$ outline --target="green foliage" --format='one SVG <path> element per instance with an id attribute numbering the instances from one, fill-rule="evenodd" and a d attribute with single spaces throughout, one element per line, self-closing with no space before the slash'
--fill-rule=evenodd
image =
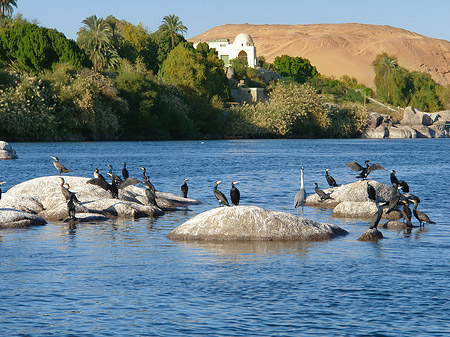
<path id="1" fill-rule="evenodd" d="M 46 69 L 50 69 L 59 63 L 67 62 L 78 68 L 87 65 L 87 60 L 86 56 L 72 40 L 66 39 L 64 35 L 52 29 L 43 28 L 31 23 L 24 22 L 22 23 L 15 23 L 9 27 L 0 30 L 0 56 L 3 61 L 12 63 L 10 65 L 20 70 L 35 74 Z"/>
<path id="2" fill-rule="evenodd" d="M 13 11 L 13 7 L 16 7 L 17 9 L 17 1 L 15 0 L 1 0 L 0 3 L 0 17 L 9 17 L 11 16 Z"/>
<path id="3" fill-rule="evenodd" d="M 230 62 L 231 67 L 235 70 L 235 78 L 238 80 L 247 78 L 247 75 L 248 63 L 246 58 L 238 57 L 237 58 L 231 59 Z"/>
<path id="4" fill-rule="evenodd" d="M 304 58 L 298 57 L 291 57 L 287 55 L 283 55 L 280 57 L 275 57 L 274 64 L 279 74 L 284 78 L 288 80 L 292 80 L 300 83 L 304 83 L 313 78 L 318 76 L 319 74 L 316 68 L 310 64 L 310 61 Z"/>
<path id="5" fill-rule="evenodd" d="M 367 124 L 368 112 L 361 104 L 351 104 L 348 103 L 340 105 L 327 105 L 328 112 L 328 116 L 331 122 L 328 131 L 330 137 L 344 138 L 355 137 L 361 134 Z"/>
<path id="6" fill-rule="evenodd" d="M 187 27 L 183 25 L 182 21 L 174 14 L 170 14 L 172 15 L 165 16 L 162 21 L 161 25 L 159 26 L 159 30 L 169 35 L 171 39 L 172 47 L 173 49 L 175 46 L 175 37 L 177 34 L 187 32 Z"/>

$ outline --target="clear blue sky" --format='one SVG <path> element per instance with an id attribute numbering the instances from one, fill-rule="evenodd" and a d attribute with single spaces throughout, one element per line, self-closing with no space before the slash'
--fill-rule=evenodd
<path id="1" fill-rule="evenodd" d="M 417 0 L 401 1 L 391 0 L 366 1 L 326 0 L 311 1 L 293 0 L 262 0 L 256 1 L 234 0 L 221 1 L 179 0 L 129 0 L 125 1 L 107 0 L 17 0 L 18 8 L 14 8 L 14 14 L 20 13 L 27 19 L 49 28 L 55 28 L 69 38 L 76 39 L 76 33 L 82 25 L 81 21 L 94 14 L 98 17 L 114 16 L 118 19 L 124 19 L 135 24 L 142 22 L 152 33 L 157 29 L 165 15 L 176 14 L 188 29 L 185 37 L 190 38 L 216 26 L 229 23 L 272 24 L 346 23 L 350 22 L 393 26 L 406 29 L 429 37 L 450 40 L 450 1 L 442 0 L 421 1 Z"/>

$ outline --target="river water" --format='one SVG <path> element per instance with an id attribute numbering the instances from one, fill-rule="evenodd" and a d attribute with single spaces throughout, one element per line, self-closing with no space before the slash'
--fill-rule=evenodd
<path id="1" fill-rule="evenodd" d="M 157 190 L 179 194 L 184 177 L 189 178 L 189 196 L 203 203 L 155 219 L 121 220 L 80 224 L 71 230 L 66 223 L 52 222 L 39 228 L 0 230 L 0 336 L 340 336 L 448 336 L 450 332 L 450 300 L 449 162 L 450 144 L 448 139 L 416 139 L 412 140 L 251 140 L 162 142 L 15 143 L 11 144 L 20 156 L 18 160 L 0 161 L 0 180 L 6 180 L 3 190 L 28 179 L 57 173 L 49 156 L 58 156 L 63 164 L 74 171 L 72 175 L 91 177 L 95 167 L 105 174 L 110 163 L 118 174 L 124 160 L 132 177 L 141 177 L 139 166 L 145 166 Z M 325 168 L 340 184 L 355 181 L 355 174 L 344 165 L 351 160 L 362 163 L 367 159 L 397 171 L 397 176 L 408 182 L 412 193 L 420 197 L 420 206 L 436 223 L 410 232 L 381 229 L 385 238 L 377 243 L 361 242 L 356 239 L 368 228 L 368 220 L 332 218 L 330 210 L 305 207 L 305 216 L 317 221 L 333 223 L 347 230 L 349 235 L 326 242 L 314 243 L 288 242 L 234 243 L 176 242 L 165 237 L 171 230 L 197 214 L 217 206 L 212 190 L 215 180 L 223 181 L 218 187 L 227 194 L 232 180 L 240 180 L 241 204 L 294 213 L 293 200 L 299 186 L 301 165 L 305 167 L 305 183 L 308 194 L 314 193 L 314 182 L 325 188 Z M 389 171 L 375 171 L 369 177 L 389 184 Z"/>

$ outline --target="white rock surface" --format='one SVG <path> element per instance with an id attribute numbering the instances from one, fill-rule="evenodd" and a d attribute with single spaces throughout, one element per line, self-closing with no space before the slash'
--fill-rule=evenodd
<path id="1" fill-rule="evenodd" d="M 32 226 L 45 225 L 46 221 L 42 218 L 34 214 L 29 213 L 12 209 L 0 208 L 0 229 L 9 228 L 17 228 L 28 227 Z"/>

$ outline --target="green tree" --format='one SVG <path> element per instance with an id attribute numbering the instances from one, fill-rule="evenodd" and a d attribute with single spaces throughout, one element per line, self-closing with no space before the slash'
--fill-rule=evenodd
<path id="1" fill-rule="evenodd" d="M 171 38 L 172 46 L 173 49 L 175 46 L 175 36 L 180 33 L 182 34 L 183 33 L 187 32 L 187 27 L 183 25 L 182 21 L 174 14 L 170 14 L 172 15 L 165 16 L 162 21 L 162 23 L 159 27 L 159 31 L 160 30 L 169 34 Z"/>
<path id="2" fill-rule="evenodd" d="M 17 9 L 17 1 L 15 0 L 0 0 L 0 16 L 2 17 L 6 17 L 11 16 L 13 11 L 13 7 L 16 7 Z"/>
<path id="3" fill-rule="evenodd" d="M 280 57 L 275 57 L 274 64 L 278 72 L 282 77 L 295 81 L 299 83 L 304 83 L 313 78 L 318 76 L 319 74 L 316 67 L 312 66 L 309 60 L 299 57 L 291 57 L 287 55 L 283 55 Z"/>
<path id="4" fill-rule="evenodd" d="M 81 21 L 84 25 L 78 32 L 77 42 L 80 47 L 85 50 L 87 54 L 90 58 L 94 66 L 94 71 L 98 72 L 107 68 L 107 67 L 117 65 L 119 58 L 117 51 L 114 47 L 113 42 L 113 32 L 110 24 L 101 18 L 97 18 L 95 14 Z"/>

